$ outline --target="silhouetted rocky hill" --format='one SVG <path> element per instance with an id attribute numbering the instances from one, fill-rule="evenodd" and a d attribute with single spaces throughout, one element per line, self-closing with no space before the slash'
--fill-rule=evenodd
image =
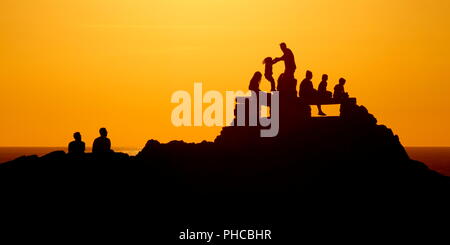
<path id="1" fill-rule="evenodd" d="M 351 103 L 344 103 L 341 107 L 341 117 L 311 117 L 310 107 L 296 100 L 282 100 L 280 106 L 280 131 L 276 138 L 260 138 L 260 127 L 225 127 L 214 142 L 190 143 L 179 141 L 162 144 L 155 140 L 149 140 L 137 156 L 115 153 L 100 156 L 96 155 L 71 156 L 61 151 L 50 153 L 42 157 L 25 156 L 4 164 L 0 165 L 0 177 L 2 193 L 14 194 L 6 198 L 8 202 L 20 200 L 22 211 L 38 206 L 37 213 L 45 214 L 41 219 L 60 220 L 54 224 L 62 223 L 73 228 L 69 231 L 62 226 L 51 226 L 56 230 L 78 235 L 76 221 L 96 231 L 99 225 L 107 230 L 106 236 L 125 234 L 124 240 L 137 237 L 144 240 L 162 239 L 171 242 L 177 239 L 178 231 L 195 226 L 199 230 L 219 229 L 230 228 L 271 228 L 276 236 L 275 245 L 284 240 L 312 238 L 318 240 L 324 234 L 333 234 L 350 239 L 356 234 L 375 237 L 396 235 L 403 238 L 405 234 L 423 234 L 422 224 L 419 220 L 421 211 L 428 217 L 438 217 L 443 209 L 437 209 L 438 200 L 446 196 L 450 188 L 450 178 L 431 170 L 424 164 L 409 158 L 398 137 L 386 126 L 377 124 L 375 117 L 364 107 Z M 430 203 L 437 212 L 430 215 L 430 210 L 421 205 L 425 202 Z M 157 225 L 152 234 L 142 223 Z M 374 227 L 378 222 L 383 222 L 383 232 Z M 402 233 L 398 228 L 399 221 L 408 233 Z M 96 220 L 97 223 L 85 223 L 84 220 Z M 63 222 L 59 218 L 61 213 L 65 214 Z M 343 220 L 350 223 L 344 226 Z"/>
<path id="2" fill-rule="evenodd" d="M 1 165 L 0 172 L 4 179 L 9 179 L 21 184 L 31 182 L 38 185 L 47 182 L 59 181 L 70 186 L 83 178 L 85 183 L 111 181 L 113 185 L 127 185 L 132 183 L 140 188 L 150 188 L 156 191 L 195 192 L 301 192 L 305 191 L 331 193 L 342 192 L 349 193 L 361 191 L 368 192 L 393 192 L 398 191 L 407 192 L 448 190 L 450 179 L 429 169 L 425 164 L 409 158 L 398 137 L 390 129 L 383 125 L 378 125 L 374 116 L 370 114 L 366 108 L 355 103 L 344 103 L 341 107 L 341 117 L 311 117 L 310 107 L 294 99 L 281 102 L 280 129 L 278 136 L 271 138 L 259 138 L 260 127 L 240 127 L 234 126 L 224 127 L 220 135 L 212 142 L 204 142 L 197 144 L 178 141 L 163 144 L 151 139 L 135 158 L 118 152 L 105 156 L 86 155 L 74 157 L 61 152 L 54 152 L 39 158 L 35 156 L 23 157 Z"/>
<path id="3" fill-rule="evenodd" d="M 224 127 L 220 135 L 216 138 L 214 143 L 187 144 L 183 142 L 171 142 L 167 144 L 160 144 L 156 141 L 149 141 L 142 151 L 136 156 L 136 160 L 143 162 L 156 159 L 167 179 L 173 178 L 170 182 L 180 182 L 181 186 L 194 190 L 223 191 L 252 191 L 261 192 L 318 191 L 331 193 L 361 191 L 367 192 L 376 191 L 402 192 L 433 191 L 449 188 L 450 179 L 431 170 L 424 164 L 409 158 L 397 135 L 384 125 L 378 125 L 375 118 L 365 107 L 350 103 L 341 105 L 341 117 L 331 117 L 311 118 L 310 107 L 295 101 L 284 101 L 281 108 L 280 129 L 279 136 L 272 138 L 260 138 L 260 127 Z"/>

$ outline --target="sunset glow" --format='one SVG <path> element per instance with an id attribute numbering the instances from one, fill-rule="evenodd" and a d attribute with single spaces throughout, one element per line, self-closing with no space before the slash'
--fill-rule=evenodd
<path id="1" fill-rule="evenodd" d="M 329 75 L 329 91 L 341 76 L 347 79 L 346 90 L 371 112 L 380 123 L 392 128 L 405 146 L 450 146 L 450 63 L 450 2 L 446 0 L 425 1 L 411 0 L 386 1 L 324 0 L 132 0 L 1 0 L 0 5 L 0 146 L 64 146 L 71 140 L 73 132 L 80 131 L 86 144 L 91 145 L 100 127 L 107 127 L 113 147 L 126 146 L 143 146 L 148 139 L 156 139 L 163 142 L 175 140 L 194 142 L 213 140 L 220 131 L 221 127 L 174 127 L 171 121 L 171 112 L 176 105 L 170 102 L 172 93 L 178 90 L 193 91 L 194 82 L 202 82 L 204 90 L 230 91 L 247 90 L 249 80 L 255 71 L 263 71 L 262 61 L 266 56 L 277 57 L 282 55 L 278 44 L 285 41 L 295 54 L 297 65 L 296 78 L 300 81 L 308 69 L 314 73 L 313 82 L 316 89 L 323 72 Z M 277 78 L 283 68 L 281 63 L 274 66 L 274 74 Z M 261 89 L 268 91 L 271 85 L 263 79 Z"/>

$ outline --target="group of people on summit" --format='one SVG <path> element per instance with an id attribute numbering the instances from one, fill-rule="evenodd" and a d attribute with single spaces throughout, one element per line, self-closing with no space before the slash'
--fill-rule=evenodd
<path id="1" fill-rule="evenodd" d="M 106 128 L 100 128 L 99 132 L 100 136 L 95 139 L 93 143 L 92 149 L 92 153 L 101 155 L 102 154 L 112 153 L 111 146 L 111 142 L 109 138 L 107 136 L 108 132 L 107 132 Z M 77 155 L 84 154 L 85 152 L 85 143 L 82 141 L 81 134 L 78 132 L 73 133 L 74 141 L 70 142 L 68 146 L 68 153 L 73 155 Z"/>
<path id="2" fill-rule="evenodd" d="M 297 96 L 297 89 L 296 91 L 297 81 L 294 76 L 296 65 L 293 53 L 284 42 L 279 45 L 284 55 L 278 58 L 266 57 L 263 61 L 265 68 L 264 77 L 271 83 L 271 91 L 279 91 L 286 94 L 292 94 Z M 307 102 L 317 104 L 318 110 L 318 114 L 324 116 L 326 115 L 321 108 L 320 102 L 330 101 L 332 99 L 337 102 L 344 100 L 349 98 L 349 94 L 345 92 L 344 86 L 346 81 L 344 78 L 340 78 L 338 83 L 334 88 L 334 93 L 327 91 L 328 74 L 322 74 L 322 80 L 319 85 L 317 90 L 315 89 L 311 80 L 313 76 L 312 72 L 308 70 L 304 79 L 300 84 L 298 96 Z M 259 86 L 262 78 L 262 73 L 258 71 L 254 73 L 249 85 L 249 90 L 259 92 L 260 90 Z M 280 75 L 277 81 L 277 87 L 275 84 L 275 80 L 273 76 L 273 65 L 280 61 L 284 61 L 285 67 L 284 72 Z"/>
<path id="3" fill-rule="evenodd" d="M 297 97 L 296 92 L 297 81 L 294 76 L 296 65 L 293 52 L 289 49 L 285 43 L 281 43 L 280 45 L 283 55 L 277 58 L 267 57 L 262 61 L 265 67 L 264 77 L 271 83 L 271 91 L 279 91 L 285 94 L 292 94 Z M 311 80 L 313 76 L 312 72 L 308 70 L 305 77 L 299 87 L 299 97 L 309 103 L 317 104 L 318 110 L 318 114 L 324 116 L 326 115 L 321 108 L 320 102 L 328 101 L 332 99 L 338 102 L 349 98 L 349 94 L 345 92 L 344 86 L 346 81 L 344 78 L 340 78 L 338 83 L 334 88 L 334 94 L 327 90 L 328 74 L 323 74 L 317 90 L 315 89 Z M 100 136 L 94 140 L 92 148 L 92 153 L 100 155 L 113 152 L 111 149 L 111 142 L 107 135 L 108 133 L 105 127 L 99 129 Z M 85 150 L 85 144 L 81 139 L 81 135 L 79 132 L 75 132 L 73 136 L 75 141 L 70 142 L 68 148 L 69 154 L 84 154 Z M 256 71 L 250 81 L 249 90 L 259 92 L 260 90 L 259 86 L 262 79 L 262 72 Z M 275 80 L 273 76 L 273 65 L 280 61 L 283 61 L 285 66 L 285 71 L 279 76 L 276 87 Z"/>

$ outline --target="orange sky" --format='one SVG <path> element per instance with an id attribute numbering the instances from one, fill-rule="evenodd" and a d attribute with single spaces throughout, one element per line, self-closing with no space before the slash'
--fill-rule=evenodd
<path id="1" fill-rule="evenodd" d="M 155 0 L 1 0 L 0 5 L 0 146 L 62 146 L 70 142 L 73 131 L 80 131 L 89 146 L 97 135 L 99 127 L 107 127 L 114 146 L 142 146 L 151 138 L 166 142 L 176 138 L 190 141 L 213 140 L 221 128 L 195 127 L 174 128 L 170 120 L 171 111 L 176 105 L 170 103 L 170 95 L 178 89 L 193 91 L 193 82 L 202 82 L 205 90 L 245 90 L 254 71 L 263 69 L 261 62 L 264 57 L 281 55 L 278 44 L 285 41 L 296 55 L 297 67 L 296 77 L 301 80 L 306 69 L 313 70 L 315 87 L 322 73 L 328 73 L 330 90 L 341 75 L 347 79 L 347 90 L 374 114 L 380 123 L 385 124 L 398 133 L 403 144 L 410 146 L 450 146 L 450 4 L 448 0 L 421 1 L 417 0 L 369 0 L 365 1 L 349 0 Z M 283 69 L 280 63 L 275 69 L 276 77 Z M 268 89 L 270 84 L 264 80 L 262 88 Z"/>

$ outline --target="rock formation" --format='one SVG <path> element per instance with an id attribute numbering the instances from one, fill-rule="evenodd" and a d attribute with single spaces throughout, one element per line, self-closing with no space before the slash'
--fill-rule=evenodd
<path id="1" fill-rule="evenodd" d="M 423 233 L 422 225 L 430 222 L 422 223 L 417 219 L 421 210 L 430 217 L 430 209 L 424 208 L 423 203 L 432 204 L 437 211 L 438 199 L 446 195 L 450 187 L 449 178 L 427 168 L 426 164 L 410 159 L 396 135 L 386 126 L 378 125 L 375 118 L 366 108 L 355 103 L 342 103 L 340 117 L 311 118 L 311 107 L 297 100 L 281 101 L 280 132 L 276 138 L 259 138 L 259 127 L 225 127 L 214 142 L 190 143 L 179 141 L 162 144 L 155 140 L 149 140 L 136 157 L 120 153 L 98 156 L 90 154 L 72 156 L 60 151 L 51 153 L 42 157 L 26 156 L 0 165 L 0 180 L 3 193 L 11 192 L 20 198 L 3 195 L 5 203 L 18 200 L 27 207 L 22 211 L 43 203 L 38 210 L 46 215 L 42 219 L 57 218 L 64 212 L 63 226 L 57 225 L 52 228 L 57 232 L 76 232 L 79 226 L 72 221 L 77 220 L 93 230 L 98 230 L 98 224 L 83 222 L 100 216 L 98 223 L 111 234 L 134 234 L 126 237 L 127 242 L 131 237 L 146 240 L 162 239 L 166 241 L 176 241 L 176 232 L 197 223 L 198 230 L 224 229 L 224 224 L 236 224 L 227 228 L 256 228 L 247 224 L 263 224 L 262 228 L 271 228 L 277 245 L 283 240 L 296 240 L 317 239 L 330 234 L 337 234 L 345 241 L 355 239 L 355 234 L 364 234 L 368 237 L 392 237 L 392 231 L 399 237 L 406 237 L 398 230 L 399 222 L 408 229 L 407 235 Z M 142 221 L 146 224 L 157 224 L 157 229 L 143 231 Z M 382 232 L 376 226 L 377 222 L 382 222 Z M 414 213 L 413 222 L 408 222 L 408 217 Z M 63 227 L 74 227 L 68 231 Z M 343 220 L 351 224 L 343 225 Z"/>

